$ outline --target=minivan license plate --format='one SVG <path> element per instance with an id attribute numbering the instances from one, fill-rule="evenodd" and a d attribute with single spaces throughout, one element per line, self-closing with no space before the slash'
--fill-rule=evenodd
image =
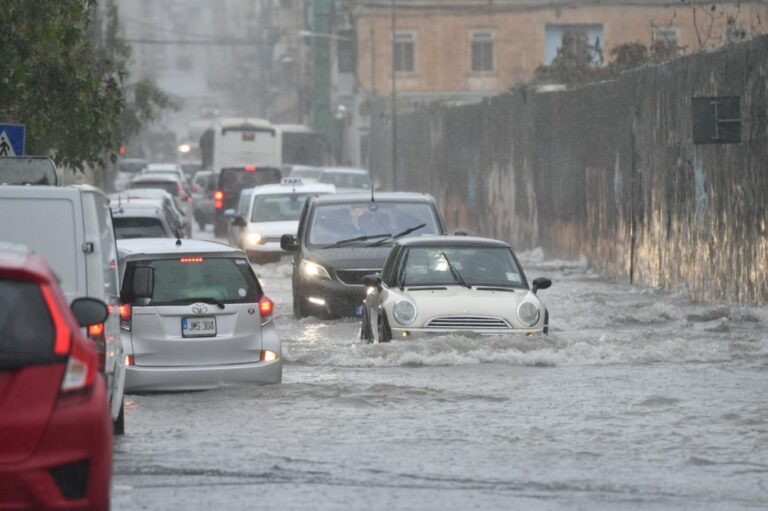
<path id="1" fill-rule="evenodd" d="M 216 327 L 216 317 L 186 317 L 181 319 L 182 333 L 182 337 L 206 337 L 215 336 L 217 332 Z"/>

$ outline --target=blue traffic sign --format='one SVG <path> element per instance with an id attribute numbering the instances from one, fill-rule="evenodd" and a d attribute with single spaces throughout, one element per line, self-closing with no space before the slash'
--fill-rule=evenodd
<path id="1" fill-rule="evenodd" d="M 25 147 L 25 125 L 9 124 L 0 124 L 0 157 L 23 156 Z"/>

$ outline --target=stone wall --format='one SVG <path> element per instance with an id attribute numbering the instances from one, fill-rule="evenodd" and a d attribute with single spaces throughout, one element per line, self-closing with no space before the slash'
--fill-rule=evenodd
<path id="1" fill-rule="evenodd" d="M 625 73 L 619 79 L 561 92 L 537 93 L 525 88 L 469 106 L 433 106 L 398 119 L 398 173 L 392 178 L 389 119 L 379 114 L 372 126 L 371 168 L 379 182 L 398 189 L 430 192 L 437 197 L 449 226 L 507 240 L 520 250 L 542 246 L 550 257 L 573 258 L 585 254 L 595 266 L 621 279 L 673 290 L 687 290 L 695 300 L 768 304 L 768 36 L 748 42 Z M 726 145 L 693 145 L 691 98 L 700 96 L 741 96 L 742 143 Z"/>

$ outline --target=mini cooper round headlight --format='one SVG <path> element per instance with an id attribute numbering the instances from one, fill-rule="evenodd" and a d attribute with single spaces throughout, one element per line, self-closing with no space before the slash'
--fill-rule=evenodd
<path id="1" fill-rule="evenodd" d="M 534 303 L 530 302 L 524 302 L 518 307 L 517 314 L 519 319 L 523 325 L 530 327 L 537 323 L 540 316 L 540 312 L 538 307 Z"/>
<path id="2" fill-rule="evenodd" d="M 394 317 L 400 324 L 407 325 L 411 324 L 415 320 L 417 313 L 414 304 L 406 300 L 398 301 L 393 308 L 393 313 Z"/>

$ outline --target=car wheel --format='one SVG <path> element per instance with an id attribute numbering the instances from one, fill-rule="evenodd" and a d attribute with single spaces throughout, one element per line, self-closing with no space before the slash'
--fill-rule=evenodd
<path id="1" fill-rule="evenodd" d="M 392 338 L 391 333 L 385 313 L 383 313 L 379 316 L 378 325 L 378 332 L 379 342 L 382 343 L 390 342 Z"/>
<path id="2" fill-rule="evenodd" d="M 360 339 L 364 340 L 368 343 L 372 343 L 374 339 L 370 327 L 370 320 L 369 320 L 367 308 L 364 307 L 362 312 L 361 319 Z"/>
<path id="3" fill-rule="evenodd" d="M 113 423 L 113 431 L 114 435 L 124 435 L 125 431 L 124 416 L 124 397 L 121 402 L 119 414 L 117 418 Z"/>

